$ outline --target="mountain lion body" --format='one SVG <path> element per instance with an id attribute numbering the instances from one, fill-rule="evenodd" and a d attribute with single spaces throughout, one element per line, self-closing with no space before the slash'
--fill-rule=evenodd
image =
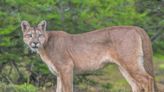
<path id="1" fill-rule="evenodd" d="M 143 29 L 137 27 L 127 26 L 116 26 L 90 32 L 79 34 L 69 34 L 65 32 L 61 31 L 50 31 L 46 32 L 46 22 L 42 21 L 37 27 L 31 27 L 27 21 L 22 21 L 21 25 L 24 36 L 24 42 L 34 51 L 36 51 L 47 65 L 53 74 L 57 75 L 57 87 L 56 92 L 73 92 L 73 73 L 78 73 L 78 74 L 96 70 L 101 68 L 105 65 L 112 63 L 116 64 L 120 70 L 123 75 L 131 86 L 133 92 L 158 92 L 154 90 L 156 90 L 154 78 L 152 59 L 152 52 L 151 43 L 149 38 Z"/>

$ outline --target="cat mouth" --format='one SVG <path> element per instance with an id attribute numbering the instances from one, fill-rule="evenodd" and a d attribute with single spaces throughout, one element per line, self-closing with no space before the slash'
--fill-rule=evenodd
<path id="1" fill-rule="evenodd" d="M 39 45 L 31 45 L 30 47 L 33 52 L 37 52 L 40 47 Z"/>
<path id="2" fill-rule="evenodd" d="M 37 49 L 39 47 L 36 46 L 34 47 L 31 48 Z"/>
<path id="3" fill-rule="evenodd" d="M 32 52 L 37 52 L 38 48 L 36 45 L 35 47 L 31 47 Z"/>
<path id="4" fill-rule="evenodd" d="M 36 50 L 37 49 L 40 47 L 36 46 L 32 46 L 31 48 Z"/>
<path id="5" fill-rule="evenodd" d="M 35 45 L 36 46 L 31 46 L 32 48 L 37 49 L 39 47 Z"/>

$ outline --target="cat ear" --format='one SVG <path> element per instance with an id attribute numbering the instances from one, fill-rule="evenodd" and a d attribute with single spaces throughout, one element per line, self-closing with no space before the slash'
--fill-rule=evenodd
<path id="1" fill-rule="evenodd" d="M 21 27 L 23 32 L 27 31 L 30 27 L 30 23 L 29 25 L 28 21 L 22 21 L 21 23 Z"/>
<path id="2" fill-rule="evenodd" d="M 46 31 L 47 23 L 44 19 L 43 21 L 42 21 L 38 24 L 38 28 L 43 31 Z"/>

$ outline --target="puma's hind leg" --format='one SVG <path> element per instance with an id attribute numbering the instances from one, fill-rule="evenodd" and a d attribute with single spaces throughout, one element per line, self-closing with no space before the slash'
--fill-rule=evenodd
<path id="1" fill-rule="evenodd" d="M 154 87 L 154 81 L 153 77 L 152 77 L 145 72 L 145 74 L 138 66 L 138 68 L 134 66 L 133 69 L 131 69 L 120 67 L 119 68 L 121 72 L 126 79 L 130 85 L 132 89 L 133 92 L 155 92 Z"/>
<path id="2" fill-rule="evenodd" d="M 150 75 L 138 72 L 139 73 L 133 73 L 132 75 L 134 79 L 138 85 L 138 87 L 140 91 L 138 92 L 155 92 L 154 87 L 154 81 L 153 77 L 150 76 Z"/>
<path id="3" fill-rule="evenodd" d="M 125 69 L 126 68 L 120 67 L 119 68 L 120 71 L 124 77 L 128 82 L 132 89 L 132 92 L 140 92 L 139 89 L 139 87 L 137 83 L 133 77 L 131 76 L 130 72 Z"/>

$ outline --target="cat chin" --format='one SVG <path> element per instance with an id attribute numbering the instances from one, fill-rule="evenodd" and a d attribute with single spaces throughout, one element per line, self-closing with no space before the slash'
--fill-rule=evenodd
<path id="1" fill-rule="evenodd" d="M 31 48 L 31 51 L 36 53 L 38 50 L 38 48 Z"/>

